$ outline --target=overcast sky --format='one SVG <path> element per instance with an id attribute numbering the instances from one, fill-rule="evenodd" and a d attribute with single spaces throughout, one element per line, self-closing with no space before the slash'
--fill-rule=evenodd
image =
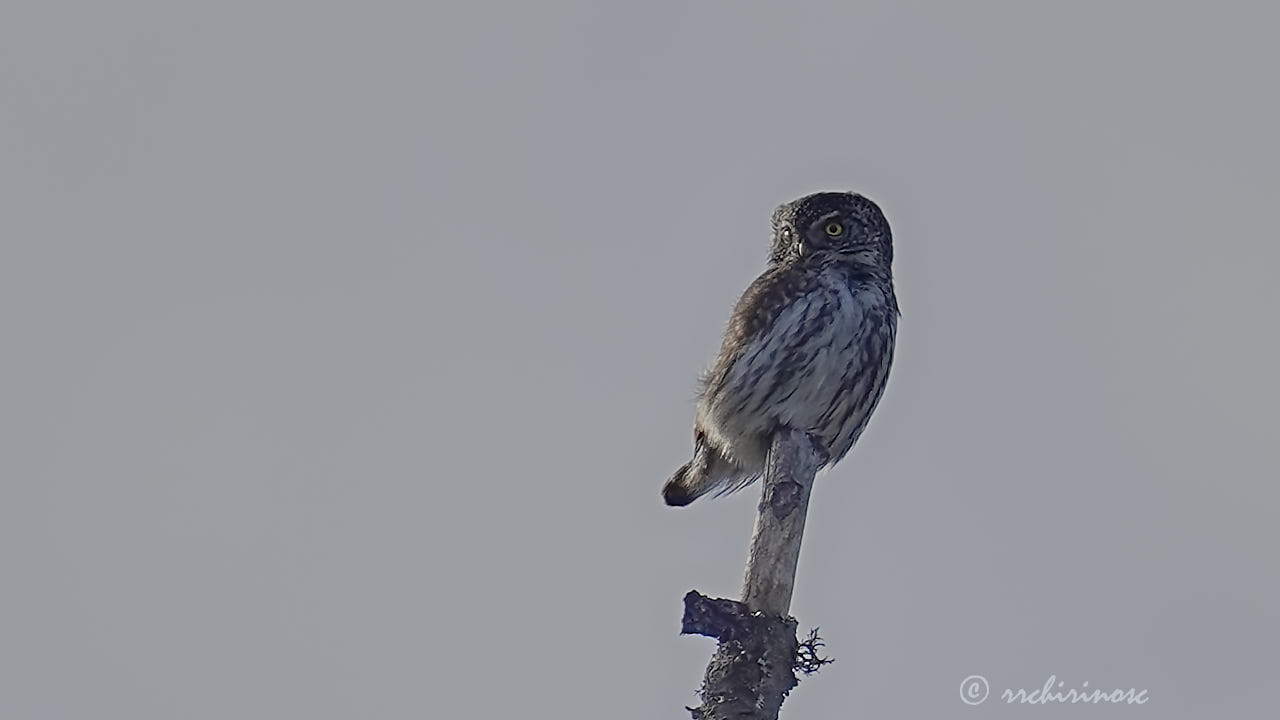
<path id="1" fill-rule="evenodd" d="M 661 505 L 659 486 L 689 456 L 695 382 L 739 293 L 763 267 L 773 206 L 817 189 L 857 189 L 881 204 L 894 230 L 901 319 L 897 359 L 884 400 L 853 454 L 816 484 L 792 609 L 803 629 L 819 625 L 836 662 L 798 687 L 784 717 L 1206 718 L 1274 716 L 1280 609 L 1277 455 L 1280 349 L 1276 202 L 1280 194 L 1279 13 L 1271 3 L 183 2 L 7 2 L 0 12 L 0 710 L 4 719 L 682 718 L 715 643 L 677 634 L 682 594 L 737 595 L 756 490 L 675 510 Z M 1006 706 L 1001 690 L 1040 688 L 1052 674 L 1069 687 L 1147 689 L 1142 707 Z M 961 702 L 959 683 L 975 673 L 988 678 L 992 697 L 976 709 Z"/>

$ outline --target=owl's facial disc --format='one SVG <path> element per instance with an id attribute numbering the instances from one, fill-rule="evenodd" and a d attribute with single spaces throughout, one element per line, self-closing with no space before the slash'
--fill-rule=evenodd
<path id="1" fill-rule="evenodd" d="M 771 262 L 781 262 L 818 253 L 837 252 L 843 255 L 871 251 L 886 262 L 892 259 L 891 241 L 887 222 L 875 203 L 860 195 L 849 192 L 818 192 L 777 207 L 773 216 L 773 241 L 771 251 Z"/>

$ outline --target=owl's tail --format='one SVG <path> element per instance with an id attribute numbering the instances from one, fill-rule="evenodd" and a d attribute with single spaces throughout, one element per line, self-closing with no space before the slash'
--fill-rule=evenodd
<path id="1" fill-rule="evenodd" d="M 706 472 L 699 472 L 695 465 L 695 461 L 691 461 L 678 469 L 662 488 L 662 495 L 666 504 L 670 506 L 686 506 L 709 491 L 709 485 L 706 481 Z"/>
<path id="2" fill-rule="evenodd" d="M 695 440 L 695 450 L 693 459 L 678 469 L 662 488 L 663 499 L 668 506 L 685 506 L 702 496 L 717 490 L 721 494 L 735 490 L 750 484 L 756 476 L 745 472 L 725 458 L 699 435 Z"/>

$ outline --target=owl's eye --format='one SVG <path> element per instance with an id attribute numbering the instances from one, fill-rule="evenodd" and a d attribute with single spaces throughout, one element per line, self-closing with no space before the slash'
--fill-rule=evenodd
<path id="1" fill-rule="evenodd" d="M 837 237 L 843 233 L 844 227 L 840 222 L 832 221 L 825 225 L 824 231 L 828 236 Z"/>

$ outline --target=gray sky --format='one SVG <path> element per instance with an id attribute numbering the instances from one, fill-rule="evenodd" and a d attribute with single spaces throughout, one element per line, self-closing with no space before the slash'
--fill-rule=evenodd
<path id="1" fill-rule="evenodd" d="M 803 628 L 819 625 L 837 663 L 803 682 L 783 710 L 787 717 L 1256 717 L 1273 714 L 1280 622 L 1275 435 L 1280 397 L 1275 200 L 1280 190 L 1279 11 L 1263 3 L 727 3 L 7 3 L 0 18 L 0 716 L 17 719 L 554 717 L 681 718 L 714 643 L 676 635 L 683 593 L 736 594 L 756 500 L 752 492 L 675 511 L 660 505 L 659 485 L 689 455 L 693 389 L 737 295 L 764 265 L 771 208 L 814 189 L 857 189 L 881 203 L 894 228 L 902 322 L 891 385 L 859 447 L 816 485 L 793 608 Z M 1005 706 L 1001 689 L 1041 687 L 1051 674 L 1071 686 L 1148 689 L 1143 707 Z M 988 677 L 993 697 L 976 710 L 960 702 L 959 683 L 973 673 Z"/>

